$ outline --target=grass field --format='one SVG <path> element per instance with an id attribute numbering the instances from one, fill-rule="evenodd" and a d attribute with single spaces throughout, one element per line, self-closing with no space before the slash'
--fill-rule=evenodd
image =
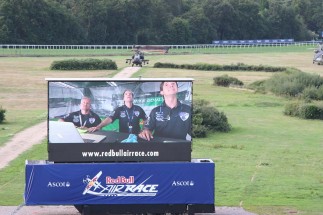
<path id="1" fill-rule="evenodd" d="M 247 90 L 216 87 L 211 85 L 213 77 L 225 74 L 239 78 L 246 84 L 270 77 L 272 73 L 256 72 L 221 72 L 157 69 L 152 67 L 154 62 L 188 63 L 192 64 L 202 62 L 208 63 L 227 64 L 241 62 L 254 65 L 292 66 L 300 69 L 305 72 L 323 74 L 323 67 L 312 64 L 312 51 L 288 52 L 276 52 L 263 53 L 209 54 L 150 56 L 151 64 L 141 69 L 135 76 L 150 77 L 187 77 L 194 78 L 194 99 L 207 99 L 218 109 L 226 114 L 233 129 L 230 133 L 214 133 L 203 139 L 193 139 L 193 158 L 211 158 L 216 163 L 216 206 L 241 206 L 250 211 L 260 214 L 293 214 L 316 215 L 323 214 L 323 135 L 322 131 L 323 121 L 315 120 L 304 120 L 283 116 L 284 105 L 289 101 L 287 99 L 265 94 L 257 94 Z M 2 76 L 0 80 L 0 106 L 7 110 L 6 116 L 7 120 L 4 124 L 0 124 L 0 145 L 5 143 L 15 133 L 46 118 L 47 102 L 47 88 L 45 78 L 66 77 L 112 77 L 117 71 L 52 71 L 48 69 L 52 61 L 62 59 L 64 57 L 16 58 L 0 58 L 0 70 Z M 7 196 L 0 199 L 0 205 L 18 205 L 23 202 L 24 176 L 24 159 L 47 159 L 46 142 L 43 142 L 22 155 L 8 166 L 0 171 L 0 196 Z M 107 57 L 116 61 L 119 68 L 125 67 L 124 57 L 116 56 Z"/>

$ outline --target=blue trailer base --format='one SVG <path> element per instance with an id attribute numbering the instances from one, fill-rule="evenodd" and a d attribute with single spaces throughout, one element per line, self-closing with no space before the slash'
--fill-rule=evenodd
<path id="1" fill-rule="evenodd" d="M 215 167 L 214 162 L 206 162 L 162 162 L 146 163 L 146 162 L 126 163 L 50 163 L 43 161 L 30 161 L 26 162 L 26 184 L 24 196 L 26 205 L 74 205 L 81 213 L 85 214 L 112 213 L 194 213 L 214 213 L 214 189 Z"/>

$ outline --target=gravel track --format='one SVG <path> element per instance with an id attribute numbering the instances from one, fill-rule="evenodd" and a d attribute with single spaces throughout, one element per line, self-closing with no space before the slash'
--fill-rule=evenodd
<path id="1" fill-rule="evenodd" d="M 1 206 L 0 209 L 0 214 L 3 215 L 80 215 L 80 213 L 73 207 L 75 206 Z M 257 215 L 246 211 L 242 208 L 238 207 L 216 207 L 215 210 L 215 215 Z M 209 213 L 204 215 L 206 215 L 212 215 Z M 205 214 L 200 213 L 202 214 L 199 215 L 203 215 Z"/>

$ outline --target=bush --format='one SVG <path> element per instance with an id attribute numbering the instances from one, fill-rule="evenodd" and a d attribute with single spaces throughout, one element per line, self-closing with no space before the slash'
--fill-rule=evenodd
<path id="1" fill-rule="evenodd" d="M 291 102 L 293 103 L 289 103 L 285 105 L 285 107 L 284 114 L 290 116 L 298 116 L 298 108 L 300 104 L 298 103 L 300 102 Z"/>
<path id="2" fill-rule="evenodd" d="M 321 86 L 317 88 L 318 87 L 312 86 L 307 87 L 303 90 L 302 97 L 303 99 L 312 100 L 323 100 L 323 85 L 321 85 Z"/>
<path id="3" fill-rule="evenodd" d="M 287 70 L 287 68 L 283 67 L 277 67 L 258 65 L 260 66 L 250 65 L 246 65 L 242 63 L 227 65 L 207 64 L 201 64 L 203 63 L 195 64 L 186 64 L 178 65 L 171 63 L 164 63 L 158 62 L 154 64 L 154 68 L 167 68 L 188 69 L 193 70 L 214 71 L 254 71 L 275 72 L 282 72 Z"/>
<path id="4" fill-rule="evenodd" d="M 305 104 L 299 107 L 299 117 L 305 119 L 323 119 L 323 108 L 321 107 L 319 107 L 314 104 Z"/>
<path id="5" fill-rule="evenodd" d="M 254 90 L 255 92 L 264 93 L 266 92 L 264 84 L 265 84 L 265 80 L 258 80 L 260 81 L 256 81 L 248 85 L 248 88 Z"/>
<path id="6" fill-rule="evenodd" d="M 320 97 L 318 94 L 323 94 L 323 78 L 318 75 L 310 74 L 302 72 L 295 70 L 290 70 L 284 73 L 275 75 L 271 78 L 265 81 L 265 84 L 264 84 L 266 91 L 270 91 L 277 95 L 292 97 L 312 97 L 316 98 Z M 316 88 L 315 93 L 314 88 Z M 322 93 L 321 92 L 322 89 Z"/>
<path id="7" fill-rule="evenodd" d="M 0 123 L 2 123 L 5 119 L 5 112 L 7 111 L 0 106 Z"/>
<path id="8" fill-rule="evenodd" d="M 115 62 L 111 60 L 107 59 L 99 60 L 101 59 L 86 59 L 82 60 L 72 59 L 68 59 L 70 60 L 55 61 L 51 64 L 50 69 L 53 70 L 113 70 L 117 69 L 117 66 Z"/>
<path id="9" fill-rule="evenodd" d="M 213 78 L 213 85 L 221 86 L 226 87 L 228 87 L 230 85 L 235 85 L 242 86 L 244 85 L 242 81 L 238 80 L 237 78 L 231 77 L 227 75 L 223 75 L 218 77 Z"/>
<path id="10" fill-rule="evenodd" d="M 318 100 L 323 100 L 323 84 L 317 89 L 317 93 L 316 91 L 318 98 Z"/>
<path id="11" fill-rule="evenodd" d="M 192 131 L 192 137 L 206 137 L 208 131 L 209 132 L 213 132 L 217 131 L 222 132 L 228 132 L 231 130 L 231 126 L 228 122 L 227 118 L 224 113 L 220 112 L 215 108 L 209 105 L 209 104 L 210 103 L 205 100 L 196 100 L 193 104 L 193 117 L 192 122 L 193 126 Z"/>
<path id="12" fill-rule="evenodd" d="M 303 90 L 302 97 L 303 99 L 310 100 L 318 100 L 318 91 L 316 87 L 312 86 L 308 87 L 307 87 Z"/>
<path id="13" fill-rule="evenodd" d="M 318 119 L 323 120 L 323 106 L 317 105 L 312 103 L 296 102 L 286 104 L 284 112 L 285 115 L 294 116 L 305 119 Z"/>
<path id="14" fill-rule="evenodd" d="M 197 125 L 193 124 L 192 127 L 192 137 L 194 137 L 205 138 L 207 135 L 208 130 L 205 126 L 201 125 Z"/>

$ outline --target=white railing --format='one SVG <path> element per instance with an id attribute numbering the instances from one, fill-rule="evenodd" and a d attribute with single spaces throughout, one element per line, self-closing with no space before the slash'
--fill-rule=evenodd
<path id="1" fill-rule="evenodd" d="M 19 44 L 0 44 L 0 49 L 75 49 L 80 50 L 84 49 L 107 50 L 113 50 L 124 49 L 129 50 L 133 49 L 133 45 L 39 45 Z M 264 46 L 268 46 L 277 47 L 293 45 L 300 46 L 311 46 L 319 44 L 322 41 L 301 41 L 303 42 L 281 43 L 270 43 L 248 44 L 202 44 L 180 45 L 158 45 L 161 47 L 166 46 L 164 47 L 169 47 L 172 49 L 195 49 L 207 48 L 230 47 L 239 47 L 243 48 L 247 47 Z"/>
<path id="2" fill-rule="evenodd" d="M 109 55 L 114 55 L 118 54 L 129 55 L 129 51 L 130 51 L 136 48 L 132 45 L 41 45 L 19 44 L 0 44 L 0 56 L 14 56 L 12 57 L 21 56 L 75 56 L 94 55 L 98 56 Z M 179 53 L 184 52 L 195 53 L 202 53 L 225 52 L 238 49 L 253 48 L 257 48 L 257 50 L 268 47 L 286 47 L 290 46 L 299 47 L 309 47 L 313 48 L 317 46 L 321 41 L 303 41 L 301 42 L 284 43 L 244 44 L 202 44 L 180 45 L 158 45 L 159 50 L 161 47 L 170 48 L 169 53 Z"/>

